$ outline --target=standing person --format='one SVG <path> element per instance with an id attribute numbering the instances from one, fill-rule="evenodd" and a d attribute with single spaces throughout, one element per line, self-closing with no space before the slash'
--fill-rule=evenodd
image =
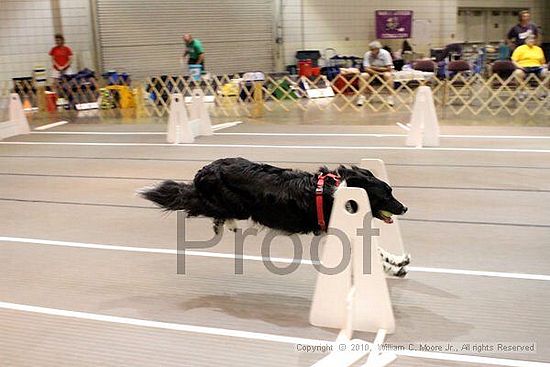
<path id="1" fill-rule="evenodd" d="M 203 72 L 205 69 L 205 55 L 203 45 L 199 39 L 194 39 L 191 34 L 185 34 L 183 37 L 186 46 L 186 50 L 184 54 L 184 58 L 188 56 L 189 57 L 188 62 L 189 65 L 194 64 L 201 64 Z"/>
<path id="2" fill-rule="evenodd" d="M 393 64 L 391 53 L 384 49 L 379 41 L 374 41 L 369 44 L 370 51 L 366 52 L 364 56 L 363 65 L 366 75 L 362 75 L 360 79 L 360 90 L 364 90 L 368 78 L 373 75 L 381 75 L 385 81 L 392 94 L 393 92 L 393 78 L 392 74 Z M 366 99 L 364 95 L 359 95 L 357 102 L 357 106 L 362 106 Z M 394 104 L 393 95 L 390 95 L 387 100 L 387 102 L 391 107 Z"/>
<path id="3" fill-rule="evenodd" d="M 52 77 L 57 79 L 66 74 L 72 74 L 71 65 L 73 53 L 70 47 L 66 46 L 64 36 L 61 34 L 55 34 L 55 41 L 56 45 L 49 52 L 50 57 L 51 55 L 53 69 L 52 73 Z"/>
<path id="4" fill-rule="evenodd" d="M 531 36 L 535 36 L 535 41 L 537 41 L 539 35 L 538 26 L 531 22 L 531 16 L 529 10 L 524 10 L 519 12 L 518 17 L 519 23 L 512 27 L 509 31 L 507 35 L 508 42 L 511 48 L 513 49 L 524 44 L 527 37 Z"/>

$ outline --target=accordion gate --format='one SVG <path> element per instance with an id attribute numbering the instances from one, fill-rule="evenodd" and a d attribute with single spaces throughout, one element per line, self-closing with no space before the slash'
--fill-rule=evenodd
<path id="1" fill-rule="evenodd" d="M 175 93 L 182 94 L 188 103 L 195 89 L 201 89 L 209 102 L 209 111 L 212 116 L 260 117 L 275 112 L 308 112 L 312 111 L 365 112 L 411 112 L 416 89 L 420 86 L 429 86 L 432 90 L 437 111 L 443 118 L 470 115 L 546 117 L 550 115 L 550 75 L 541 81 L 534 75 L 529 75 L 525 80 L 514 77 L 503 79 L 496 74 L 489 76 L 460 74 L 444 79 L 434 78 L 418 80 L 394 81 L 393 89 L 381 76 L 363 77 L 359 75 L 339 76 L 330 81 L 324 75 L 313 79 L 302 77 L 278 76 L 267 76 L 261 81 L 243 81 L 241 74 L 214 76 L 195 81 L 187 76 L 170 76 L 150 77 L 127 86 L 136 100 L 128 107 L 115 98 L 114 108 L 125 109 L 139 109 L 141 115 L 163 117 L 168 115 L 171 95 Z M 57 93 L 59 97 L 69 101 L 71 109 L 78 103 L 97 102 L 100 95 L 100 89 L 108 87 L 107 81 L 92 78 L 82 82 L 71 80 L 52 83 L 49 88 Z M 0 98 L 5 98 L 12 92 L 18 93 L 22 101 L 28 101 L 32 106 L 39 107 L 40 97 L 32 81 L 19 81 L 15 84 L 8 81 L 0 82 Z M 308 98 L 307 90 L 330 88 L 334 97 Z M 361 94 L 366 98 L 360 107 L 355 103 Z M 125 88 L 123 83 L 119 88 Z"/>

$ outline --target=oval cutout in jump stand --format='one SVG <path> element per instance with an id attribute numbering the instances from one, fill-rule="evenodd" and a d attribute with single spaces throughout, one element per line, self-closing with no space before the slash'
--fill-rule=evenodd
<path id="1" fill-rule="evenodd" d="M 406 145 L 420 148 L 423 146 L 439 146 L 440 130 L 431 88 L 427 86 L 420 86 L 417 90 L 414 103 L 410 121 L 410 129 L 406 141 Z"/>
<path id="2" fill-rule="evenodd" d="M 25 114 L 23 108 L 20 97 L 17 93 L 11 93 L 9 101 L 9 120 L 4 122 L 0 123 L 0 139 L 4 139 L 12 136 L 30 133 L 30 128 Z"/>
<path id="3" fill-rule="evenodd" d="M 388 224 L 378 220 L 373 221 L 373 227 L 380 229 L 379 243 L 383 249 L 390 253 L 397 255 L 405 255 L 405 250 L 399 224 L 399 220 L 394 215 L 393 219 L 394 223 Z M 383 161 L 379 159 L 361 159 L 360 167 L 369 170 L 378 178 L 391 185 L 390 183 L 385 165 Z"/>
<path id="4" fill-rule="evenodd" d="M 168 124 L 167 141 L 174 144 L 187 143 L 191 143 L 195 140 L 189 122 L 187 111 L 182 94 L 176 93 L 178 94 L 172 94 L 171 99 L 169 117 Z"/>

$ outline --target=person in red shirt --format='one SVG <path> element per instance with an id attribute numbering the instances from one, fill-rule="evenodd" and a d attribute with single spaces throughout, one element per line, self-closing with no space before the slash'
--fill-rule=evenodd
<path id="1" fill-rule="evenodd" d="M 71 61 L 73 54 L 71 48 L 65 45 L 64 36 L 60 34 L 56 34 L 55 37 L 56 46 L 51 49 L 49 53 L 52 58 L 53 70 L 52 76 L 55 78 L 59 78 L 61 75 L 68 74 L 72 74 L 71 67 Z"/>

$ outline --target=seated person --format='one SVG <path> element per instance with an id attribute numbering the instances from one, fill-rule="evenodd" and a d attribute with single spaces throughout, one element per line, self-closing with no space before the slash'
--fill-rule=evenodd
<path id="1" fill-rule="evenodd" d="M 517 47 L 514 51 L 511 58 L 517 68 L 514 72 L 514 76 L 524 79 L 529 74 L 534 74 L 541 78 L 545 76 L 548 71 L 543 68 L 546 61 L 542 48 L 541 48 L 535 44 L 535 37 L 532 34 L 525 39 L 525 44 Z"/>
<path id="2" fill-rule="evenodd" d="M 412 51 L 413 51 L 411 46 L 407 40 L 404 40 L 401 48 L 392 54 L 393 58 L 393 63 L 395 70 L 401 71 L 405 63 L 405 55 L 411 55 L 412 58 Z"/>
<path id="3" fill-rule="evenodd" d="M 392 75 L 393 63 L 391 55 L 387 50 L 383 49 L 379 41 L 374 41 L 369 44 L 370 51 L 366 52 L 364 56 L 363 65 L 365 72 L 368 76 L 375 75 L 381 75 L 387 83 L 393 93 L 393 79 Z M 366 96 L 360 95 L 357 101 L 357 105 L 360 106 L 364 104 Z M 366 78 L 360 78 L 360 89 L 363 90 L 366 88 Z M 387 100 L 388 105 L 393 105 L 394 103 L 392 94 L 390 95 Z"/>

